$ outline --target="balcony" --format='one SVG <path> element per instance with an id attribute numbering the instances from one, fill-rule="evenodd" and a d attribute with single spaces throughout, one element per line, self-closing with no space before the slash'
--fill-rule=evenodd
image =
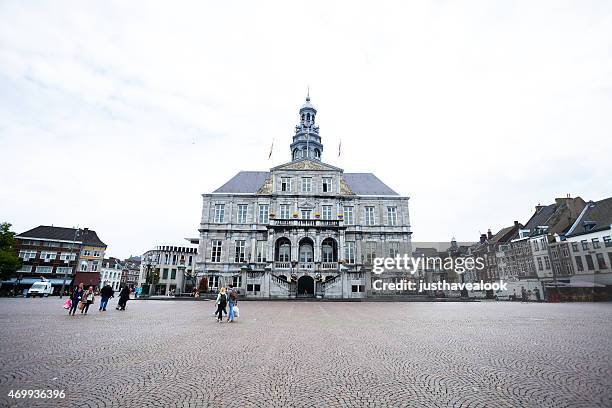
<path id="1" fill-rule="evenodd" d="M 322 270 L 337 270 L 338 268 L 338 263 L 336 262 L 322 262 L 321 267 Z"/>
<path id="2" fill-rule="evenodd" d="M 312 262 L 300 262 L 299 265 L 299 269 L 301 270 L 305 270 L 310 271 L 314 270 L 314 263 Z"/>
<path id="3" fill-rule="evenodd" d="M 274 262 L 274 268 L 277 269 L 291 269 L 291 262 Z"/>
<path id="4" fill-rule="evenodd" d="M 329 228 L 337 228 L 342 227 L 341 220 L 310 219 L 309 219 L 270 219 L 270 225 L 274 227 L 306 227 Z"/>

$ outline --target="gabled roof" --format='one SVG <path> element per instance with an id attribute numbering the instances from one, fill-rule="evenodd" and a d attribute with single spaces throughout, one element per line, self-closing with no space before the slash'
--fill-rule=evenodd
<path id="1" fill-rule="evenodd" d="M 568 232 L 568 236 L 573 236 L 603 230 L 609 228 L 612 223 L 612 197 L 595 202 L 589 201 L 582 213 Z"/>
<path id="2" fill-rule="evenodd" d="M 326 163 L 308 158 L 301 158 L 272 168 L 271 171 L 284 170 L 303 170 L 326 171 L 338 171 L 342 173 L 343 169 L 330 165 Z"/>
<path id="3" fill-rule="evenodd" d="M 50 240 L 69 241 L 74 241 L 83 243 L 84 245 L 101 246 L 106 247 L 106 244 L 100 240 L 95 231 L 87 229 L 81 229 L 77 230 L 73 228 L 69 228 L 50 226 L 42 226 L 42 225 L 15 236 L 18 238 L 34 238 Z"/>
<path id="4" fill-rule="evenodd" d="M 496 233 L 489 241 L 489 243 L 494 244 L 499 244 L 503 243 L 508 242 L 517 237 L 518 237 L 518 229 L 523 227 L 519 224 L 503 228 Z"/>
<path id="5" fill-rule="evenodd" d="M 390 188 L 379 179 L 373 173 L 344 173 L 343 176 L 350 189 L 357 195 L 399 195 L 395 191 Z"/>
<path id="6" fill-rule="evenodd" d="M 270 176 L 270 172 L 264 171 L 241 171 L 231 179 L 212 193 L 231 193 L 235 194 L 256 193 L 260 187 L 264 184 L 265 180 Z"/>
<path id="7" fill-rule="evenodd" d="M 531 231 L 539 226 L 544 226 L 548 225 L 547 223 L 550 218 L 554 213 L 556 208 L 556 204 L 549 204 L 551 205 L 543 206 L 539 207 L 534 214 L 525 225 L 524 228 Z"/>

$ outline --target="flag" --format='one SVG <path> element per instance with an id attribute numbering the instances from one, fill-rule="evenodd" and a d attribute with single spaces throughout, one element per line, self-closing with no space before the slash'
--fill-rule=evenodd
<path id="1" fill-rule="evenodd" d="M 274 139 L 273 139 L 270 149 L 268 159 L 270 159 L 272 155 L 274 143 Z"/>
<path id="2" fill-rule="evenodd" d="M 338 157 L 340 157 L 341 153 L 341 140 L 340 140 L 338 148 Z"/>

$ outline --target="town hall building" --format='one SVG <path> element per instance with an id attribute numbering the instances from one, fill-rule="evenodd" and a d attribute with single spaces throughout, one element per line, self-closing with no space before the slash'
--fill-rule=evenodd
<path id="1" fill-rule="evenodd" d="M 290 148 L 291 161 L 266 171 L 241 171 L 226 183 L 211 193 L 203 194 L 203 205 L 196 270 L 202 286 L 213 292 L 222 286 L 233 284 L 247 298 L 292 298 L 311 297 L 347 299 L 389 294 L 372 290 L 372 280 L 395 282 L 406 278 L 405 273 L 372 274 L 372 262 L 375 257 L 393 257 L 397 254 L 411 254 L 411 235 L 408 204 L 409 198 L 401 196 L 371 173 L 347 173 L 322 161 L 324 147 L 316 121 L 317 111 L 308 98 L 299 111 L 299 121 Z"/>

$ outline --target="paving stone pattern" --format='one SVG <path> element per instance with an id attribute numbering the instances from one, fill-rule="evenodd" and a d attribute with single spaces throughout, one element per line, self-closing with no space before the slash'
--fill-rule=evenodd
<path id="1" fill-rule="evenodd" d="M 612 304 L 440 303 L 240 302 L 242 317 L 232 324 L 215 322 L 212 301 L 130 301 L 125 313 L 114 309 L 117 300 L 112 300 L 108 311 L 100 313 L 95 304 L 88 316 L 68 317 L 59 298 L 42 299 L 0 299 L 0 406 L 157 407 L 355 407 L 612 407 Z M 10 389 L 64 389 L 65 399 L 8 399 Z"/>

